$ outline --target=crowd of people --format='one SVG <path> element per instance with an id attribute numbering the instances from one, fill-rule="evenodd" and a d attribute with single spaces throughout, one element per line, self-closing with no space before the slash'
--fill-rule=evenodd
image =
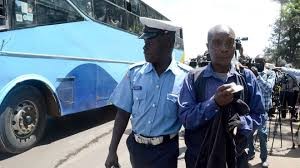
<path id="1" fill-rule="evenodd" d="M 176 62 L 172 57 L 172 53 L 174 45 L 176 32 L 181 28 L 171 22 L 140 17 L 140 21 L 144 26 L 143 34 L 139 37 L 145 41 L 144 50 L 145 62 L 136 64 L 130 67 L 127 73 L 114 91 L 110 99 L 113 105 L 118 108 L 108 155 L 105 164 L 106 168 L 119 167 L 117 151 L 118 145 L 130 119 L 132 127 L 132 131 L 126 142 L 130 156 L 130 161 L 133 168 L 176 168 L 179 151 L 178 133 L 182 126 L 184 127 L 184 138 L 187 149 L 185 155 L 186 168 L 247 168 L 249 160 L 253 159 L 255 155 L 253 140 L 253 135 L 256 129 L 260 144 L 262 167 L 268 167 L 267 134 L 266 122 L 272 108 L 272 92 L 277 79 L 275 71 L 265 68 L 266 62 L 262 55 L 255 56 L 253 68 L 239 63 L 232 63 L 236 50 L 236 37 L 233 29 L 225 25 L 217 25 L 208 30 L 207 41 L 207 54 L 211 60 L 203 67 L 193 68 Z M 296 79 L 300 79 L 300 70 L 282 67 L 274 67 L 275 70 L 284 72 L 288 75 L 281 78 L 285 81 L 281 93 L 282 103 L 291 106 L 291 116 L 296 120 L 295 100 L 298 93 Z M 286 117 L 286 113 L 282 112 L 282 118 Z M 289 81 L 295 81 L 292 85 Z"/>

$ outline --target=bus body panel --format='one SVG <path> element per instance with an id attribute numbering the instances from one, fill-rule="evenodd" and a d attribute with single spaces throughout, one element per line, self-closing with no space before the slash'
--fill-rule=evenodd
<path id="1" fill-rule="evenodd" d="M 55 88 L 49 80 L 42 76 L 35 74 L 27 74 L 25 75 L 19 76 L 10 81 L 7 80 L 5 80 L 9 82 L 2 81 L 0 82 L 1 86 L 0 95 L 0 104 L 2 103 L 5 97 L 9 92 L 11 90 L 19 83 L 26 81 L 33 80 L 42 82 L 46 86 L 50 89 L 53 94 L 57 94 L 55 92 Z M 10 78 L 5 78 L 8 79 Z M 4 77 L 3 79 L 5 79 Z"/>
<path id="2" fill-rule="evenodd" d="M 20 81 L 14 79 L 22 79 L 21 76 L 32 74 L 48 79 L 49 82 L 53 87 L 61 105 L 62 116 L 64 115 L 96 108 L 107 105 L 108 98 L 119 81 L 121 80 L 128 68 L 129 63 L 116 63 L 110 62 L 110 60 L 117 61 L 134 62 L 143 60 L 143 40 L 138 39 L 137 36 L 121 31 L 112 29 L 108 26 L 99 24 L 92 21 L 79 22 L 56 25 L 43 26 L 32 28 L 9 31 L 0 34 L 0 40 L 5 40 L 2 51 L 6 52 L 27 53 L 16 56 L 9 54 L 0 56 L 0 64 L 2 68 L 0 75 L 2 79 L 0 82 L 0 88 L 4 87 L 7 83 L 12 82 L 11 87 Z M 36 57 L 27 57 L 31 54 L 39 54 L 42 56 Z M 43 58 L 43 55 L 50 55 L 54 55 L 53 58 Z M 55 56 L 60 56 L 69 57 L 68 61 Z M 109 60 L 107 62 L 95 61 L 93 59 Z M 78 60 L 77 58 L 85 58 L 85 61 Z M 4 97 L 7 92 L 0 94 Z M 75 26 L 79 30 L 74 30 Z"/>

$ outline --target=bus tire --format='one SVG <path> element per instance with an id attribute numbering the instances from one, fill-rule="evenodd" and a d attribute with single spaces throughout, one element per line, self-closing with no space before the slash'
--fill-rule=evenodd
<path id="1" fill-rule="evenodd" d="M 15 88 L 11 90 L 4 100 L 1 106 L 0 117 L 0 146 L 1 150 L 10 153 L 20 153 L 25 151 L 31 148 L 36 145 L 43 135 L 46 125 L 46 119 L 47 111 L 45 99 L 41 92 L 35 87 L 27 85 L 23 85 Z"/>

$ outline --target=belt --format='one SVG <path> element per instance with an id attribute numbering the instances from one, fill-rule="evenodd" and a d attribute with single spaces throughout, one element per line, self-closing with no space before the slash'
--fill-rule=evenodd
<path id="1" fill-rule="evenodd" d="M 168 142 L 177 136 L 178 136 L 177 132 L 176 134 L 165 135 L 163 136 L 151 137 L 146 137 L 142 135 L 134 133 L 133 133 L 135 141 L 138 143 L 142 144 L 151 145 L 157 145 Z"/>

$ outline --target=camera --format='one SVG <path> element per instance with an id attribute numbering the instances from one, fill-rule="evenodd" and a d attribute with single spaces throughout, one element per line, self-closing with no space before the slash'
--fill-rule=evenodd
<path id="1" fill-rule="evenodd" d="M 248 37 L 244 37 L 240 38 L 239 37 L 235 39 L 235 41 L 236 47 L 235 45 L 236 50 L 240 50 L 242 48 L 242 44 L 241 41 L 245 41 L 248 40 Z"/>
<path id="2" fill-rule="evenodd" d="M 197 66 L 197 59 L 196 58 L 192 58 L 189 63 L 189 67 L 190 66 L 194 68 L 198 67 Z"/>
<path id="3" fill-rule="evenodd" d="M 209 51 L 205 51 L 205 52 L 202 56 L 198 56 L 197 59 L 197 63 L 198 67 L 203 67 L 209 64 L 211 60 L 210 57 L 209 53 L 207 52 Z"/>
<path id="4" fill-rule="evenodd" d="M 241 41 L 240 39 L 235 39 L 235 43 L 236 47 L 235 45 L 236 50 L 240 50 L 242 46 Z"/>

